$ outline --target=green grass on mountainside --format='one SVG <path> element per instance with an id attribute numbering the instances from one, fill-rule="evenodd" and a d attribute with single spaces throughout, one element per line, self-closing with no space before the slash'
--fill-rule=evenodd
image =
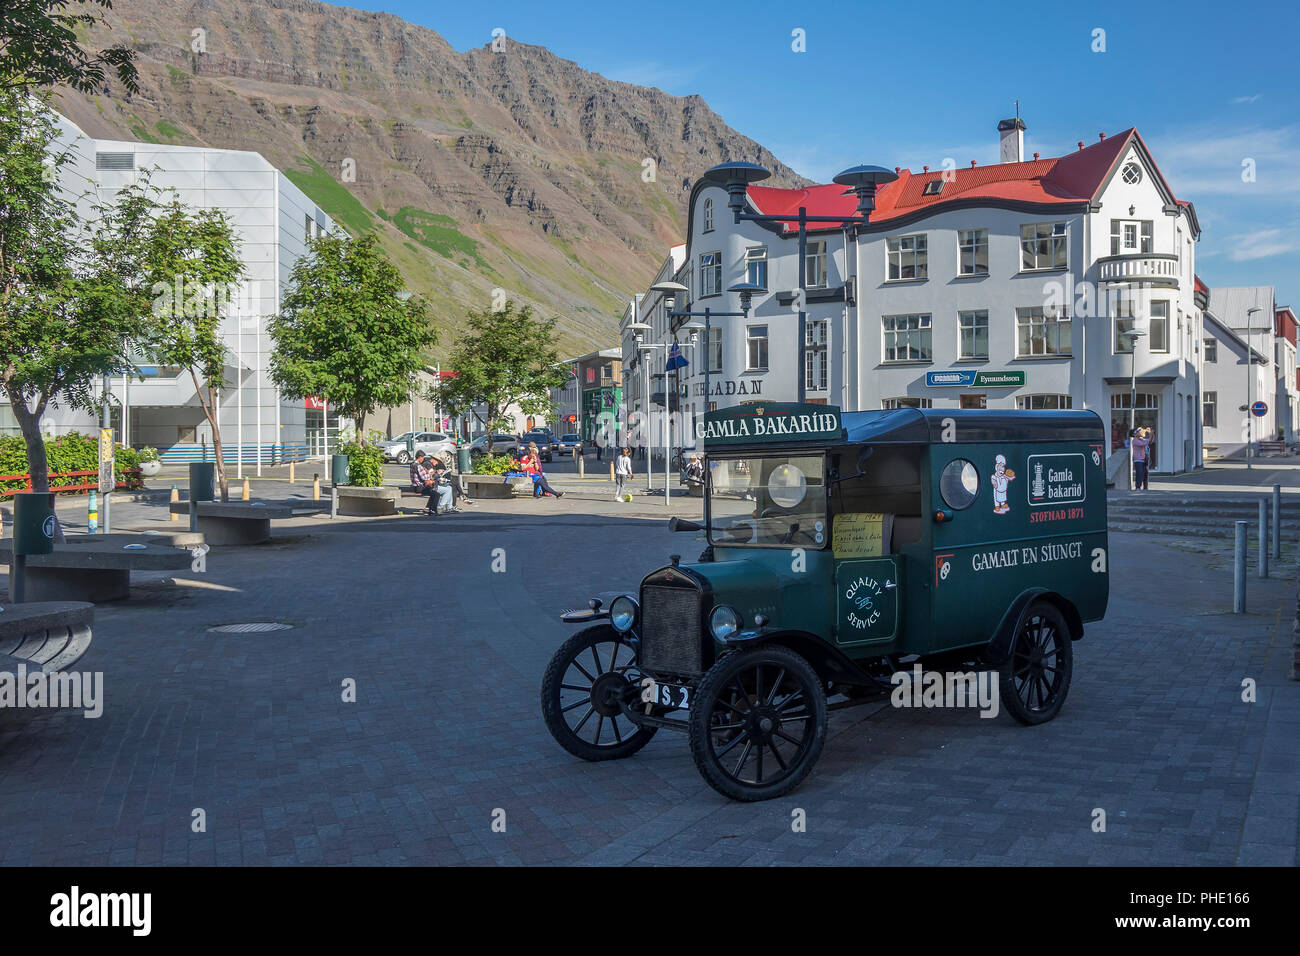
<path id="1" fill-rule="evenodd" d="M 309 171 L 285 169 L 284 174 L 313 201 L 355 236 L 371 231 L 374 227 L 372 215 L 352 193 L 332 176 L 318 163 L 307 156 L 299 155 L 299 164 L 309 167 Z"/>
<path id="2" fill-rule="evenodd" d="M 393 217 L 392 222 L 401 232 L 427 248 L 449 259 L 454 259 L 457 254 L 471 258 L 484 270 L 493 271 L 479 252 L 479 243 L 456 229 L 457 221 L 451 217 L 404 205 Z"/>

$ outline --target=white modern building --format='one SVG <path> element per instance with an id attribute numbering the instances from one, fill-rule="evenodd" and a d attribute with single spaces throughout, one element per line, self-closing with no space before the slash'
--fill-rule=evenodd
<path id="1" fill-rule="evenodd" d="M 1241 457 L 1248 438 L 1257 454 L 1259 441 L 1295 442 L 1297 414 L 1300 398 L 1296 370 L 1296 319 L 1290 308 L 1276 306 L 1274 286 L 1208 288 L 1205 317 L 1202 401 L 1205 445 L 1215 457 Z"/>
<path id="2" fill-rule="evenodd" d="M 807 400 L 860 409 L 913 405 L 923 407 L 1092 408 L 1110 423 L 1111 451 L 1121 447 L 1132 417 L 1156 431 L 1155 471 L 1176 472 L 1196 467 L 1201 459 L 1199 398 L 1200 314 L 1194 295 L 1194 247 L 1201 232 L 1192 205 L 1176 198 L 1136 129 L 1130 129 L 1056 158 L 1022 157 L 1024 123 L 1012 119 L 1000 124 L 1002 162 L 993 166 L 898 172 L 898 180 L 879 188 L 870 224 L 855 235 L 836 225 L 809 226 L 804 370 Z M 701 179 L 690 197 L 687 247 L 682 268 L 672 270 L 691 291 L 692 310 L 740 311 L 739 296 L 724 289 L 746 279 L 765 288 L 747 317 L 718 320 L 707 400 L 700 363 L 692 362 L 687 412 L 763 399 L 792 401 L 796 399 L 798 251 L 796 224 L 733 223 L 725 189 Z M 841 185 L 790 190 L 750 186 L 747 209 L 760 214 L 853 216 L 858 199 Z M 640 310 L 653 310 L 657 297 L 648 295 Z"/>
<path id="3" fill-rule="evenodd" d="M 334 227 L 329 217 L 259 153 L 94 139 L 60 116 L 62 146 L 70 150 L 74 160 L 60 170 L 60 183 L 72 196 L 108 199 L 149 171 L 152 185 L 173 191 L 179 200 L 197 209 L 219 209 L 226 213 L 237 232 L 247 280 L 221 331 L 227 351 L 226 388 L 221 395 L 219 421 L 227 465 L 232 475 L 276 462 L 323 453 L 327 429 L 331 445 L 341 423 L 320 399 L 291 401 L 280 396 L 267 371 L 272 344 L 266 330 L 269 318 L 278 312 L 295 261 L 306 252 L 306 240 Z M 155 446 L 170 463 L 212 458 L 212 435 L 187 370 L 154 364 L 148 355 L 132 356 L 144 376 L 116 376 L 112 388 L 113 421 L 118 439 L 132 447 Z M 58 407 L 47 412 L 42 423 L 44 432 L 94 431 L 98 419 L 87 413 Z M 0 405 L 0 427 L 13 425 L 12 412 Z"/>

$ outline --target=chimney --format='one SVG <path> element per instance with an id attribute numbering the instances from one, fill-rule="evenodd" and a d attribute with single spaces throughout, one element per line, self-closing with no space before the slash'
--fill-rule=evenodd
<path id="1" fill-rule="evenodd" d="M 1000 136 L 1000 163 L 1022 163 L 1024 154 L 1024 133 L 1026 126 L 1022 120 L 1018 117 L 1001 120 L 997 126 Z"/>

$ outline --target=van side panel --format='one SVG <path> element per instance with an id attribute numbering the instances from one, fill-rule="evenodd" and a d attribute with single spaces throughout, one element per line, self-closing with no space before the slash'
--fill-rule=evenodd
<path id="1" fill-rule="evenodd" d="M 1035 586 L 1058 593 L 1075 606 L 1084 622 L 1103 618 L 1109 593 L 1109 555 L 1106 512 L 1105 451 L 1098 434 L 1098 443 L 1052 442 L 931 445 L 927 473 L 928 510 L 950 509 L 953 520 L 930 524 L 930 565 L 922 582 L 929 596 L 928 637 L 912 629 L 923 622 L 908 620 L 908 650 L 921 654 L 987 642 L 1016 596 Z M 941 497 L 940 478 L 944 468 L 954 459 L 966 459 L 974 465 L 979 478 L 975 500 L 959 511 Z"/>

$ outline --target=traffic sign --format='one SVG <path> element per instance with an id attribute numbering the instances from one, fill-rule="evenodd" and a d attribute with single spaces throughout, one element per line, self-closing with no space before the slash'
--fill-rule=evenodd
<path id="1" fill-rule="evenodd" d="M 1267 403 L 1263 401 L 1255 401 L 1251 407 L 1251 413 L 1256 417 L 1262 417 L 1266 415 L 1268 411 Z"/>

